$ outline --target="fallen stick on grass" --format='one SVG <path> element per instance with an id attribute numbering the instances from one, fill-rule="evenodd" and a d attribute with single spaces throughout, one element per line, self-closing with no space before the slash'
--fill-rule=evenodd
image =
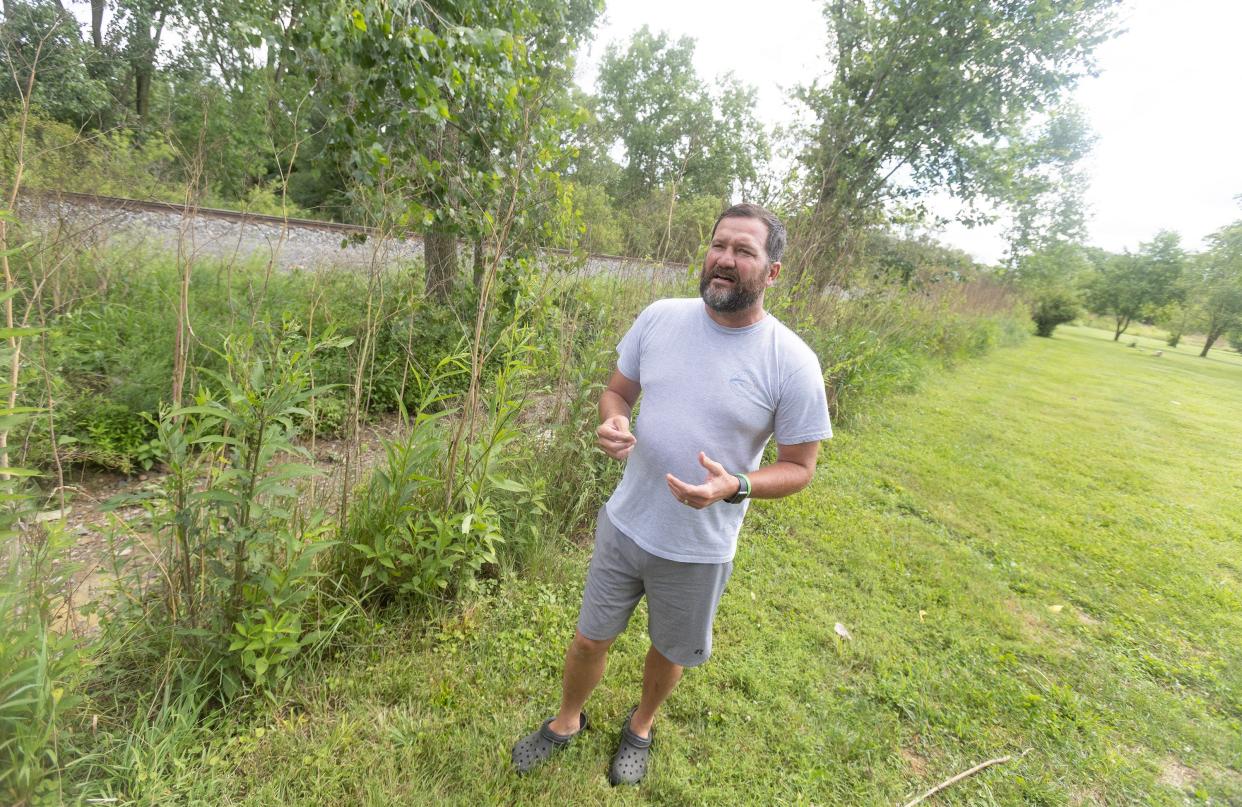
<path id="1" fill-rule="evenodd" d="M 904 807 L 913 807 L 928 798 L 945 789 L 953 784 L 966 778 L 993 765 L 1010 761 L 1013 757 L 1007 754 L 1006 756 L 989 760 L 954 776 L 942 782 L 904 805 Z"/>

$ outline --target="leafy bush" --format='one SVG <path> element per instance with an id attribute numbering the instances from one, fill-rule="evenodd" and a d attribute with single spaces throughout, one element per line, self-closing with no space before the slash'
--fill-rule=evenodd
<path id="1" fill-rule="evenodd" d="M 309 414 L 304 405 L 320 391 L 309 386 L 311 357 L 320 351 L 343 348 L 347 342 L 329 337 L 310 344 L 297 333 L 297 324 L 287 323 L 262 346 L 230 339 L 223 355 L 226 373 L 209 372 L 223 397 L 218 400 L 201 390 L 195 405 L 164 413 L 158 424 L 158 445 L 169 472 L 156 489 L 118 499 L 115 504 L 140 504 L 149 512 L 161 577 L 149 583 L 144 568 L 132 567 L 127 585 L 134 608 L 120 613 L 114 623 L 119 631 L 143 630 L 151 646 L 164 647 L 169 657 L 187 659 L 212 682 L 212 692 L 228 700 L 249 684 L 261 689 L 279 686 L 288 670 L 288 662 L 318 637 L 303 621 L 305 605 L 317 589 L 316 555 L 333 545 L 329 524 L 319 512 L 307 511 L 301 504 L 296 480 L 316 473 L 293 441 L 302 420 Z"/>
<path id="2" fill-rule="evenodd" d="M 615 210 L 604 188 L 600 186 L 571 184 L 573 208 L 579 219 L 579 231 L 576 246 L 589 253 L 598 254 L 620 254 L 624 248 L 624 233 Z M 575 246 L 567 242 L 564 246 Z"/>
<path id="3" fill-rule="evenodd" d="M 31 116 L 26 133 L 26 161 L 23 181 L 29 188 L 50 191 L 68 191 L 178 202 L 184 201 L 185 189 L 180 180 L 180 160 L 175 148 L 156 130 L 139 137 L 127 130 L 111 130 L 84 136 L 76 126 L 36 116 Z M 12 177 L 20 136 L 20 117 L 11 115 L 0 121 L 0 171 Z"/>
<path id="4" fill-rule="evenodd" d="M 518 482 L 513 473 L 523 458 L 513 420 L 523 406 L 525 387 L 520 383 L 529 368 L 527 332 L 509 335 L 503 350 L 504 363 L 495 374 L 478 431 L 466 434 L 461 409 L 450 405 L 452 397 L 445 385 L 468 370 L 468 356 L 462 353 L 444 358 L 427 378 L 420 377 L 421 402 L 403 438 L 385 443 L 386 462 L 374 471 L 352 506 L 337 557 L 341 577 L 359 593 L 407 595 L 419 601 L 449 596 L 472 587 L 485 564 L 496 564 L 499 545 L 523 540 L 521 513 L 544 512 L 541 490 Z"/>
<path id="5" fill-rule="evenodd" d="M 1036 326 L 1036 335 L 1042 337 L 1051 337 L 1055 329 L 1059 325 L 1073 321 L 1078 316 L 1080 309 L 1073 292 L 1065 289 L 1052 288 L 1042 290 L 1035 295 L 1031 304 L 1031 314 Z"/>

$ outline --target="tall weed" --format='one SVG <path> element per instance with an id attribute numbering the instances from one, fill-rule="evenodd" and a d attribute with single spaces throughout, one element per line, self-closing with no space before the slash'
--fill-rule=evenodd
<path id="1" fill-rule="evenodd" d="M 304 619 L 320 573 L 314 557 L 333 545 L 330 522 L 301 501 L 298 480 L 314 474 L 305 450 L 293 442 L 300 425 L 310 414 L 305 405 L 320 391 L 310 385 L 310 359 L 317 351 L 343 348 L 347 341 L 330 338 L 308 344 L 296 324 L 288 321 L 265 348 L 243 341 L 229 342 L 224 353 L 225 373 L 209 372 L 221 394 L 219 400 L 202 390 L 195 405 L 164 413 L 157 425 L 157 439 L 168 473 L 155 489 L 117 499 L 116 504 L 141 504 L 150 515 L 151 535 L 132 534 L 129 541 L 140 548 L 125 580 L 130 605 L 113 620 L 117 630 L 130 631 L 136 626 L 171 659 L 183 659 L 201 668 L 225 700 L 247 687 L 270 688 L 282 683 L 291 659 L 319 637 Z"/>
<path id="2" fill-rule="evenodd" d="M 362 594 L 405 595 L 419 601 L 446 598 L 474 586 L 481 570 L 497 563 L 499 546 L 529 539 L 534 528 L 528 514 L 544 512 L 542 485 L 536 480 L 518 481 L 522 455 L 515 418 L 525 402 L 530 363 L 529 329 L 518 327 L 507 330 L 497 351 L 501 359 L 481 403 L 477 431 L 467 434 L 456 457 L 450 449 L 453 432 L 461 426 L 463 402 L 451 392 L 460 376 L 470 370 L 466 351 L 445 357 L 427 377 L 418 374 L 419 404 L 402 437 L 385 443 L 385 462 L 373 471 L 351 507 L 337 556 L 339 575 Z"/>
<path id="3" fill-rule="evenodd" d="M 25 485 L 33 472 L 8 465 L 0 475 L 0 800 L 19 805 L 39 800 L 58 801 L 60 774 L 66 763 L 63 737 L 67 715 L 79 701 L 76 689 L 83 665 L 73 638 L 55 630 L 53 624 L 58 611 L 65 606 L 63 593 L 73 568 L 65 554 L 69 541 L 59 521 L 42 521 L 36 517 L 32 490 Z M 29 418 L 30 410 L 0 407 L 0 423 L 10 430 Z M 7 401 L 8 385 L 0 385 L 0 395 Z"/>
<path id="4" fill-rule="evenodd" d="M 0 583 L 0 802 L 19 804 L 41 800 L 58 801 L 60 772 L 67 763 L 64 738 L 68 715 L 80 700 L 76 690 L 83 665 L 73 638 L 53 630 L 53 611 L 66 580 L 68 565 L 63 563 L 67 541 L 59 526 L 27 523 L 18 534 L 9 534 L 0 550 L 4 576 Z"/>

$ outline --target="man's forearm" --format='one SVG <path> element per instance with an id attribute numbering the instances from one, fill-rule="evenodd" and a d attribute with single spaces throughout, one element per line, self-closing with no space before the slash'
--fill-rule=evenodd
<path id="1" fill-rule="evenodd" d="M 630 419 L 633 407 L 621 395 L 610 389 L 605 389 L 600 398 L 598 409 L 601 422 L 607 421 L 610 417 L 621 416 Z"/>
<path id="2" fill-rule="evenodd" d="M 813 477 L 814 469 L 797 463 L 779 460 L 771 464 L 763 466 L 753 472 L 746 474 L 751 484 L 751 498 L 776 499 L 791 495 L 805 488 Z"/>

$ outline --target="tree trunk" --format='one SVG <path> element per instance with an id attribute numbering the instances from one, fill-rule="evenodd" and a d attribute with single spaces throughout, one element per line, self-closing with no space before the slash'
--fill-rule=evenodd
<path id="1" fill-rule="evenodd" d="M 1199 356 L 1202 357 L 1206 357 L 1214 344 L 1221 334 L 1220 332 L 1209 332 L 1206 337 L 1204 347 Z"/>
<path id="2" fill-rule="evenodd" d="M 102 33 L 104 10 L 105 12 L 105 0 L 91 0 L 91 22 L 92 40 L 96 50 L 103 50 L 103 38 Z"/>
<path id="3" fill-rule="evenodd" d="M 457 241 L 454 234 L 434 231 L 427 232 L 424 238 L 424 254 L 426 270 L 426 292 L 431 298 L 445 303 L 451 297 L 458 271 L 458 250 Z"/>
<path id="4" fill-rule="evenodd" d="M 1116 320 L 1116 328 L 1114 337 L 1114 341 L 1119 341 L 1120 336 L 1126 331 L 1130 322 L 1129 317 L 1118 317 Z"/>
<path id="5" fill-rule="evenodd" d="M 140 120 L 146 120 L 149 108 L 151 80 L 151 71 L 147 68 L 135 65 L 135 110 Z"/>
<path id="6" fill-rule="evenodd" d="M 149 109 L 150 91 L 163 29 L 167 18 L 168 8 L 162 8 L 157 20 L 153 21 L 153 28 L 140 27 L 139 31 L 145 40 L 140 42 L 135 54 L 131 59 L 135 82 L 135 110 L 140 119 L 145 122 Z"/>

